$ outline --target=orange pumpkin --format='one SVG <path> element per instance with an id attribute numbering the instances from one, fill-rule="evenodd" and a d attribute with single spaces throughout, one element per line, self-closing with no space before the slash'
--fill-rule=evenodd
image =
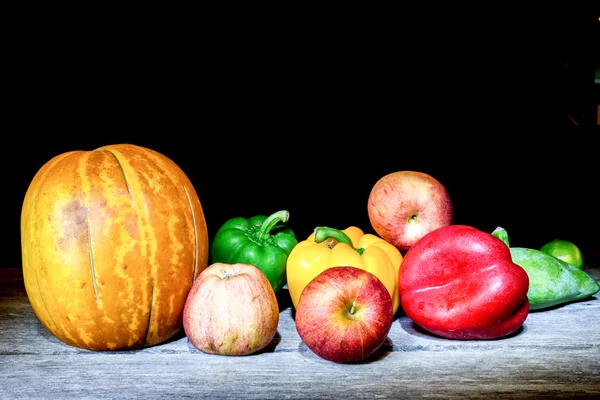
<path id="1" fill-rule="evenodd" d="M 182 315 L 187 295 L 199 273 L 208 266 L 208 239 L 206 221 L 199 197 L 187 176 L 171 159 L 151 149 L 129 144 L 106 145 L 92 151 L 72 151 L 56 156 L 43 165 L 34 177 L 25 195 L 21 217 L 21 236 L 23 275 L 27 294 L 33 310 L 40 321 L 55 337 L 72 346 L 92 350 L 138 349 L 162 343 L 183 330 Z"/>

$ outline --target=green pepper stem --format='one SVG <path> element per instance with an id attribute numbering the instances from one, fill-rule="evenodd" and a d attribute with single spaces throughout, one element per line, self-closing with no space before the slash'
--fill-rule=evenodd
<path id="1" fill-rule="evenodd" d="M 334 228 L 324 227 L 317 227 L 314 231 L 315 235 L 314 238 L 315 242 L 320 243 L 324 241 L 328 238 L 334 239 L 339 243 L 344 243 L 348 245 L 358 252 L 361 256 L 364 251 L 364 248 L 355 248 L 350 238 L 342 231 Z"/>
<path id="2" fill-rule="evenodd" d="M 264 240 L 270 236 L 270 232 L 278 222 L 287 222 L 289 219 L 289 212 L 286 210 L 282 210 L 272 214 L 264 220 L 258 232 L 259 237 Z"/>

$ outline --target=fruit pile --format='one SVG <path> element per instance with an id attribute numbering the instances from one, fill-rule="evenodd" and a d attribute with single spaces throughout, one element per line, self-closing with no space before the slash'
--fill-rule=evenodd
<path id="1" fill-rule="evenodd" d="M 53 335 L 68 345 L 99 351 L 143 348 L 165 342 L 183 329 L 191 344 L 204 353 L 238 356 L 249 355 L 266 347 L 276 335 L 280 311 L 276 295 L 286 286 L 294 309 L 297 332 L 307 347 L 317 355 L 332 362 L 347 363 L 365 360 L 385 342 L 399 309 L 429 333 L 452 340 L 504 338 L 520 328 L 531 310 L 542 310 L 589 297 L 600 291 L 600 285 L 584 271 L 583 255 L 574 243 L 557 239 L 538 249 L 511 247 L 505 228 L 485 232 L 471 226 L 453 224 L 453 204 L 445 187 L 431 175 L 415 171 L 395 171 L 380 178 L 372 188 L 366 206 L 374 235 L 352 225 L 343 229 L 318 225 L 305 240 L 298 240 L 288 223 L 290 216 L 287 209 L 248 218 L 232 217 L 221 226 L 209 245 L 203 207 L 190 181 L 179 167 L 164 155 L 143 147 L 125 144 L 102 147 L 90 152 L 70 152 L 56 156 L 38 170 L 24 198 L 21 221 L 23 274 L 27 294 L 36 316 Z"/>

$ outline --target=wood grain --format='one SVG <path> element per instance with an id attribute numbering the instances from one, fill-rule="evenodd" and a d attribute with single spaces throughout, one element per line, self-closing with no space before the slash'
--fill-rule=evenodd
<path id="1" fill-rule="evenodd" d="M 522 328 L 512 336 L 498 340 L 458 341 L 435 337 L 420 329 L 401 313 L 397 316 L 386 342 L 373 357 L 359 364 L 335 364 L 315 356 L 302 342 L 295 329 L 293 310 L 285 287 L 278 295 L 280 320 L 276 336 L 265 350 L 248 356 L 236 357 L 204 354 L 193 347 L 183 333 L 164 344 L 141 350 L 96 352 L 72 347 L 59 341 L 42 326 L 29 305 L 20 269 L 0 269 L 0 399 L 86 398 L 103 399 L 125 398 L 142 399 L 166 398 L 253 399 L 323 399 L 502 398 L 520 399 L 533 398 L 600 398 L 600 293 L 586 300 L 541 311 L 531 312 Z M 586 271 L 596 279 L 600 279 L 600 268 L 587 266 Z"/>

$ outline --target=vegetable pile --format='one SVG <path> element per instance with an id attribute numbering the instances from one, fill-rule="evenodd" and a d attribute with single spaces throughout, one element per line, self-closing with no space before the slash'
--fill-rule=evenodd
<path id="1" fill-rule="evenodd" d="M 34 177 L 24 199 L 21 223 L 23 270 L 26 289 L 34 312 L 48 331 L 66 344 L 92 350 L 122 350 L 162 344 L 183 329 L 184 304 L 188 303 L 186 317 L 209 322 L 185 321 L 195 346 L 220 354 L 250 354 L 264 347 L 273 337 L 278 315 L 275 294 L 289 297 L 295 310 L 304 303 L 331 313 L 318 315 L 307 309 L 301 310 L 302 332 L 329 360 L 359 360 L 373 353 L 385 339 L 393 316 L 402 310 L 413 322 L 437 337 L 455 340 L 504 338 L 518 331 L 531 311 L 545 311 L 593 296 L 600 291 L 600 284 L 584 271 L 583 256 L 574 243 L 556 240 L 538 249 L 509 246 L 507 231 L 500 226 L 489 234 L 472 226 L 452 224 L 453 206 L 442 183 L 425 173 L 410 171 L 391 173 L 375 184 L 367 205 L 372 228 L 386 236 L 368 233 L 359 226 L 343 228 L 317 225 L 307 238 L 299 241 L 289 224 L 290 214 L 286 209 L 250 217 L 234 216 L 219 227 L 209 247 L 204 211 L 190 180 L 174 162 L 153 150 L 131 145 L 110 145 L 88 152 L 69 152 L 52 158 Z M 237 302 L 238 319 L 218 314 L 217 310 L 238 293 Z M 192 299 L 201 283 L 211 286 L 218 294 Z M 343 356 L 344 349 L 353 348 L 353 357 Z M 207 334 L 202 324 L 211 324 L 211 338 Z M 361 332 L 369 332 L 371 348 L 368 344 Z M 320 332 L 331 332 L 330 337 L 314 336 Z M 227 337 L 229 342 L 214 338 Z"/>

